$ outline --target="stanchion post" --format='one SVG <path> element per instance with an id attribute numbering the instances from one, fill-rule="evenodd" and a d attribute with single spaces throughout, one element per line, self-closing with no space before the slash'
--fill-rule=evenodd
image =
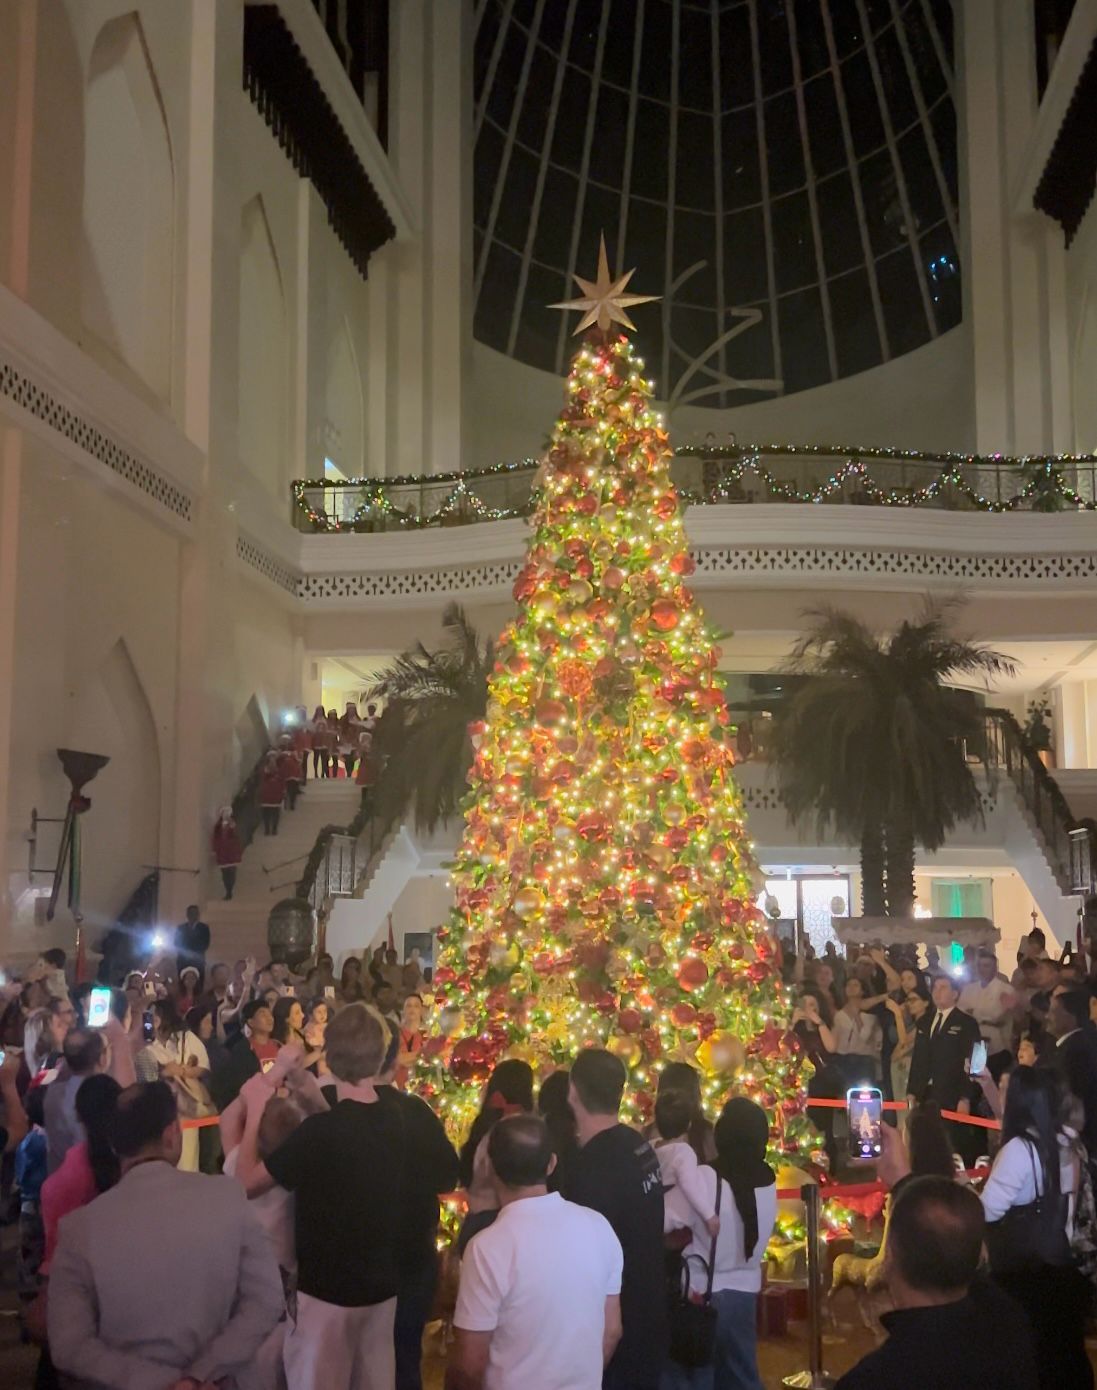
<path id="1" fill-rule="evenodd" d="M 821 1194 L 817 1184 L 805 1184 L 799 1191 L 805 1207 L 806 1226 L 809 1330 L 809 1369 L 785 1377 L 782 1384 L 790 1390 L 830 1390 L 836 1382 L 823 1370 L 822 1343 L 822 1265 L 820 1237 Z"/>

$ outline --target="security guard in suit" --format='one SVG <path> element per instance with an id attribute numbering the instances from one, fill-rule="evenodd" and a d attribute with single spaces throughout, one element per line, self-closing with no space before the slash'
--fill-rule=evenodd
<path id="1" fill-rule="evenodd" d="M 973 1046 L 982 1037 L 976 1019 L 958 1009 L 959 988 L 949 976 L 940 976 L 933 982 L 932 991 L 935 1012 L 920 1021 L 912 1057 L 908 1086 L 908 1104 L 931 1098 L 941 1109 L 969 1113 L 973 1088 L 968 1066 Z M 971 1126 L 953 1123 L 949 1127 L 953 1145 L 970 1167 L 979 1149 L 979 1136 Z"/>

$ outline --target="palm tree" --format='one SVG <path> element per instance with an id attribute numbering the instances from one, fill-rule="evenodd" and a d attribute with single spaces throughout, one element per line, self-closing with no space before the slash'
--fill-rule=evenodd
<path id="1" fill-rule="evenodd" d="M 467 773 L 474 754 L 467 726 L 485 715 L 488 679 L 496 660 L 493 640 L 482 643 L 461 607 L 451 603 L 442 615 L 446 644 L 432 653 L 420 642 L 399 657 L 379 677 L 363 699 L 384 698 L 385 706 L 374 735 L 374 748 L 381 766 L 374 796 L 375 813 L 386 826 L 412 815 L 417 828 L 429 834 L 441 823 L 455 816 L 465 793 Z"/>
<path id="2" fill-rule="evenodd" d="M 946 678 L 1006 676 L 1014 671 L 1009 657 L 951 635 L 950 621 L 959 601 L 926 601 L 916 621 L 904 621 L 891 637 L 880 638 L 850 614 L 830 608 L 808 612 L 813 624 L 794 649 L 787 668 L 805 679 L 776 715 L 773 742 L 782 799 L 795 823 L 812 817 L 820 837 L 831 827 L 838 836 L 860 844 L 863 882 L 862 909 L 866 916 L 909 916 L 914 910 L 914 845 L 935 851 L 958 822 L 982 820 L 979 791 L 967 759 L 967 749 L 982 745 L 982 715 L 970 693 L 945 685 Z"/>

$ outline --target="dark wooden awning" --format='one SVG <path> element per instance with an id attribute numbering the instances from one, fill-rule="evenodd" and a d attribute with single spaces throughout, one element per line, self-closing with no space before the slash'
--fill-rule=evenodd
<path id="1" fill-rule="evenodd" d="M 1077 231 L 1097 190 L 1097 43 L 1093 43 L 1034 194 L 1034 206 L 1062 225 L 1068 246 Z"/>
<path id="2" fill-rule="evenodd" d="M 312 183 L 327 209 L 331 226 L 364 279 L 367 275 L 370 256 L 396 234 L 395 225 L 321 85 L 274 4 L 246 5 L 244 13 L 244 87 L 297 171 Z"/>

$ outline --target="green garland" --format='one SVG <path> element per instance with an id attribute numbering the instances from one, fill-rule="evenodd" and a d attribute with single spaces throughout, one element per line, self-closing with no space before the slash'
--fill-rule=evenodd
<path id="1" fill-rule="evenodd" d="M 768 500 L 801 504 L 821 504 L 853 478 L 860 482 L 858 501 L 868 505 L 918 507 L 950 493 L 976 511 L 1003 514 L 1021 509 L 1047 512 L 1069 508 L 1097 511 L 1097 502 L 1084 499 L 1065 479 L 1063 469 L 1078 464 L 1097 465 L 1097 455 L 1011 456 L 924 452 L 878 448 L 849 449 L 838 446 L 757 445 L 741 446 L 682 446 L 674 457 L 728 465 L 717 483 L 701 492 L 680 487 L 681 498 L 692 505 L 718 505 L 750 500 L 735 493 L 749 474 L 764 484 Z M 478 480 L 537 472 L 538 461 L 528 460 L 458 473 L 346 481 L 298 480 L 292 486 L 296 508 L 314 531 L 333 533 L 372 529 L 374 518 L 385 528 L 418 529 L 446 524 L 522 518 L 531 515 L 537 500 L 535 488 L 520 505 L 491 508 L 470 487 Z M 774 475 L 762 459 L 798 457 L 843 460 L 837 469 L 815 487 L 803 489 Z M 939 472 L 923 487 L 883 488 L 872 479 L 867 464 L 875 462 L 939 464 Z M 966 466 L 1019 475 L 1025 480 L 1019 491 L 1005 500 L 984 496 L 967 482 L 962 471 Z M 350 518 L 342 521 L 314 508 L 307 499 L 309 491 L 354 488 L 362 497 Z M 429 516 L 394 504 L 390 492 L 399 487 L 423 488 L 451 482 L 452 488 Z"/>

